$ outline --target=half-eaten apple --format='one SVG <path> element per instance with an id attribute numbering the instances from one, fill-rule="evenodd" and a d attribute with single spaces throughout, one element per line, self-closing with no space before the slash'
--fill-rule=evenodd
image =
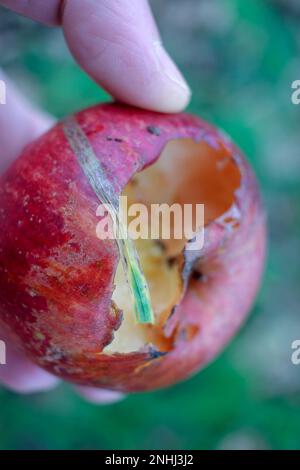
<path id="1" fill-rule="evenodd" d="M 189 376 L 211 361 L 237 331 L 250 308 L 259 285 L 265 253 L 265 221 L 255 177 L 246 160 L 226 136 L 197 117 L 185 114 L 167 115 L 140 110 L 117 104 L 105 104 L 81 111 L 74 118 L 111 185 L 115 197 L 126 196 L 129 204 L 140 203 L 150 209 L 153 204 L 204 205 L 204 219 L 203 223 L 204 243 L 191 250 L 192 239 L 160 236 L 133 240 L 141 268 L 147 282 L 154 319 L 153 323 L 137 323 L 128 284 L 118 245 L 114 239 L 98 237 L 99 218 L 97 210 L 101 203 L 78 161 L 78 156 L 64 130 L 64 122 L 59 123 L 43 136 L 25 148 L 21 156 L 1 178 L 0 193 L 0 324 L 17 347 L 41 367 L 66 380 L 79 384 L 129 392 L 165 387 Z"/>

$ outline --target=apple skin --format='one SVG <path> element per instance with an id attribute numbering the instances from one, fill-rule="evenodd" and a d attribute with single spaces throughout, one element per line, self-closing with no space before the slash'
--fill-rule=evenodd
<path id="1" fill-rule="evenodd" d="M 98 158 L 115 177 L 117 195 L 136 172 L 153 163 L 169 140 L 181 138 L 203 139 L 213 146 L 221 144 L 234 159 L 241 173 L 241 185 L 235 196 L 235 204 L 223 217 L 208 224 L 205 233 L 205 243 L 198 265 L 201 276 L 190 281 L 183 299 L 165 325 L 165 334 L 174 336 L 173 348 L 166 354 L 149 347 L 133 353 L 109 355 L 102 353 L 103 347 L 111 342 L 114 331 L 121 325 L 122 313 L 111 306 L 114 274 L 119 256 L 115 241 L 97 239 L 95 228 L 100 219 L 95 215 L 99 202 L 88 183 L 66 139 L 60 123 L 24 149 L 22 155 L 0 179 L 0 328 L 6 332 L 16 346 L 37 364 L 55 375 L 74 383 L 128 392 L 141 391 L 164 387 L 186 378 L 211 361 L 238 330 L 251 306 L 259 285 L 264 262 L 265 248 L 265 219 L 255 178 L 249 166 L 237 148 L 220 132 L 197 117 L 185 114 L 167 115 L 145 111 L 117 104 L 103 104 L 77 113 L 76 119 L 84 131 Z M 227 222 L 236 210 L 240 211 L 239 223 L 231 228 Z"/>

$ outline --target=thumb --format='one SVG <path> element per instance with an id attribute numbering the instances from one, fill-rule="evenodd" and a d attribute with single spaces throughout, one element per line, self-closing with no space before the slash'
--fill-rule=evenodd
<path id="1" fill-rule="evenodd" d="M 83 69 L 111 94 L 119 100 L 141 107 L 157 111 L 170 112 L 176 112 L 181 110 L 188 104 L 190 97 L 190 91 L 183 77 L 163 47 L 150 9 L 147 0 L 46 0 L 0 0 L 0 4 L 31 18 L 52 25 L 61 24 L 71 51 Z"/>
<path id="2" fill-rule="evenodd" d="M 81 66 L 90 75 L 111 94 L 119 100 L 141 107 L 157 111 L 170 112 L 176 112 L 181 110 L 188 104 L 190 93 L 189 89 L 181 74 L 161 44 L 160 37 L 148 4 L 146 0 L 74 0 L 65 2 L 61 14 L 61 19 L 64 33 L 70 49 Z"/>

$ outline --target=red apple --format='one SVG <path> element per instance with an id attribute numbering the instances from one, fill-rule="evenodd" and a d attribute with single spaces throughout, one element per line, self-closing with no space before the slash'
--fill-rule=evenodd
<path id="1" fill-rule="evenodd" d="M 82 170 L 60 123 L 24 149 L 22 155 L 1 178 L 0 193 L 0 325 L 19 349 L 40 366 L 62 378 L 75 383 L 128 392 L 147 390 L 170 385 L 189 376 L 212 360 L 236 332 L 248 312 L 259 285 L 263 265 L 265 246 L 265 221 L 255 178 L 247 162 L 227 137 L 197 117 L 185 114 L 166 115 L 136 109 L 116 104 L 105 104 L 81 111 L 75 117 L 100 162 L 113 177 L 115 194 L 127 194 L 131 201 L 181 203 L 196 202 L 205 204 L 205 242 L 203 248 L 189 257 L 185 243 L 177 244 L 170 241 L 138 241 L 136 245 L 149 286 L 155 317 L 155 325 L 140 325 L 135 323 L 125 280 L 120 265 L 118 248 L 114 240 L 101 240 L 96 236 L 98 199 Z"/>

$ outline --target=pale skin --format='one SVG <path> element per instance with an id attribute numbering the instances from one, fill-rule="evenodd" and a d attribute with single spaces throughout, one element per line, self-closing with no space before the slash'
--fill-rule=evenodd
<path id="1" fill-rule="evenodd" d="M 190 90 L 180 72 L 161 44 L 160 36 L 148 4 L 146 0 L 46 0 L 0 0 L 0 4 L 18 13 L 50 26 L 61 27 L 70 50 L 80 66 L 101 86 L 118 100 L 147 109 L 164 112 L 177 112 L 183 110 L 190 100 Z M 0 172 L 4 171 L 17 156 L 24 145 L 48 129 L 55 120 L 51 117 L 28 102 L 3 75 L 7 85 L 7 104 L 0 107 Z M 14 349 L 12 345 L 7 342 L 7 366 L 0 366 L 0 384 L 19 393 L 29 393 L 47 390 L 55 387 L 58 382 L 56 378 L 33 364 Z M 121 393 L 85 387 L 76 387 L 77 392 L 93 403 L 111 403 L 122 398 Z M 5 340 L 4 334 L 0 330 L 0 339 Z"/>

